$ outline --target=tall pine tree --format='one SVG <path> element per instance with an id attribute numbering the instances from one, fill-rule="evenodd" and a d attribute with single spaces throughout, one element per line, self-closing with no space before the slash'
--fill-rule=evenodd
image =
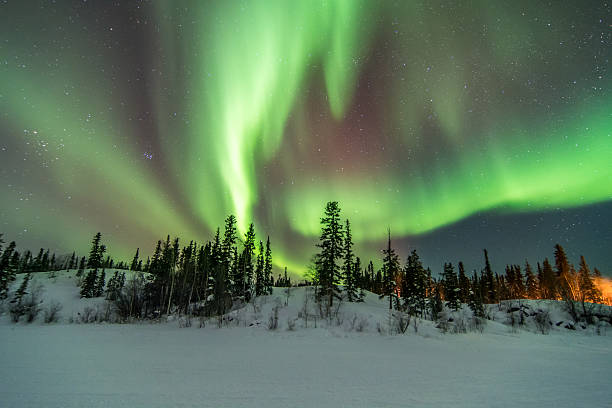
<path id="1" fill-rule="evenodd" d="M 332 307 L 334 299 L 340 299 L 340 292 L 339 288 L 340 278 L 340 267 L 338 263 L 342 257 L 342 251 L 343 235 L 342 226 L 340 222 L 340 208 L 337 202 L 333 201 L 326 204 L 324 215 L 321 219 L 322 230 L 319 242 L 317 246 L 320 250 L 316 257 L 315 263 L 318 283 L 320 288 L 318 295 L 319 300 L 325 299 L 327 303 L 328 309 Z"/>
<path id="2" fill-rule="evenodd" d="M 342 268 L 344 282 L 344 286 L 348 302 L 355 302 L 358 298 L 356 287 L 356 278 L 353 260 L 354 256 L 352 248 L 353 245 L 349 219 L 347 219 L 345 224 L 344 237 L 344 253 L 343 257 L 344 261 Z"/>

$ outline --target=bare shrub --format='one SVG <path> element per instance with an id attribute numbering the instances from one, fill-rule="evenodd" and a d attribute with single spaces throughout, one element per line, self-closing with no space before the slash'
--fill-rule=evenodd
<path id="1" fill-rule="evenodd" d="M 355 325 L 356 327 L 358 317 L 357 314 L 353 314 L 351 318 L 348 320 L 347 321 L 347 327 L 346 327 L 348 331 L 352 331 L 355 330 Z"/>
<path id="2" fill-rule="evenodd" d="M 26 323 L 30 323 L 34 321 L 40 312 L 40 298 L 42 291 L 42 287 L 40 284 L 34 285 L 30 293 L 25 293 L 20 296 L 17 301 L 14 302 L 9 309 L 12 321 L 16 323 L 20 321 L 21 317 L 25 316 Z"/>
<path id="3" fill-rule="evenodd" d="M 545 310 L 540 309 L 536 311 L 534 317 L 534 321 L 537 328 L 540 333 L 545 335 L 549 333 L 551 328 L 552 322 L 551 324 L 549 312 Z"/>
<path id="4" fill-rule="evenodd" d="M 337 319 L 342 305 L 341 299 L 337 299 L 336 304 L 330 305 L 327 299 L 322 299 L 317 302 L 318 306 L 319 315 L 321 319 L 327 319 L 331 325 L 332 319 Z"/>
<path id="5" fill-rule="evenodd" d="M 190 315 L 186 315 L 184 316 L 180 316 L 178 320 L 179 328 L 188 328 L 192 326 L 192 320 Z"/>
<path id="6" fill-rule="evenodd" d="M 44 311 L 44 322 L 48 324 L 58 322 L 59 318 L 59 313 L 62 309 L 62 305 L 58 302 L 54 302 L 56 301 L 50 303 Z"/>
<path id="7" fill-rule="evenodd" d="M 477 331 L 481 333 L 484 331 L 484 327 L 486 326 L 486 319 L 477 316 L 473 316 L 469 319 L 468 323 L 468 327 L 470 331 Z"/>
<path id="8" fill-rule="evenodd" d="M 411 318 L 409 314 L 399 311 L 397 311 L 391 314 L 392 318 L 391 317 L 392 327 L 389 329 L 398 334 L 404 334 L 407 330 L 410 324 Z"/>
<path id="9" fill-rule="evenodd" d="M 93 323 L 98 320 L 97 319 L 97 310 L 92 307 L 88 306 L 86 306 L 81 313 L 78 314 L 80 323 Z"/>
<path id="10" fill-rule="evenodd" d="M 438 319 L 436 327 L 437 328 L 443 333 L 448 333 L 451 328 L 451 325 L 452 319 L 450 318 L 446 309 L 444 309 L 438 313 Z"/>
<path id="11" fill-rule="evenodd" d="M 467 329 L 465 321 L 462 317 L 454 318 L 451 327 L 451 331 L 453 334 L 466 333 Z"/>
<path id="12" fill-rule="evenodd" d="M 133 317 L 140 318 L 144 312 L 146 304 L 146 300 L 145 281 L 143 276 L 139 274 L 130 279 L 124 288 L 118 292 L 114 304 L 115 310 L 118 316 L 123 320 L 129 319 Z"/>
<path id="13" fill-rule="evenodd" d="M 363 332 L 368 327 L 369 323 L 366 317 L 363 316 L 359 318 L 355 326 L 355 330 L 358 332 Z"/>
<path id="14" fill-rule="evenodd" d="M 336 326 L 342 326 L 345 318 L 343 313 L 335 313 L 334 320 Z"/>
<path id="15" fill-rule="evenodd" d="M 272 310 L 271 314 L 269 315 L 268 322 L 267 326 L 268 330 L 276 330 L 278 327 L 278 314 L 279 306 L 275 305 Z"/>
<path id="16" fill-rule="evenodd" d="M 296 323 L 297 319 L 293 318 L 288 318 L 287 323 L 287 330 L 290 331 L 294 331 L 296 327 Z"/>
<path id="17" fill-rule="evenodd" d="M 11 318 L 12 322 L 17 323 L 18 323 L 21 317 L 24 313 L 22 305 L 19 303 L 14 303 L 9 307 L 9 311 Z"/>

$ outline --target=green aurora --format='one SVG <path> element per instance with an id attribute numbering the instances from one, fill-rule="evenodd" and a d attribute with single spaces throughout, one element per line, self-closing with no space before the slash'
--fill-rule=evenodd
<path id="1" fill-rule="evenodd" d="M 308 1 L 258 0 L 217 2 L 129 2 L 118 10 L 80 3 L 55 5 L 39 2 L 37 8 L 15 2 L 0 6 L 2 42 L 0 50 L 0 117 L 3 190 L 0 200 L 4 233 L 61 249 L 83 248 L 92 233 L 101 229 L 113 255 L 128 258 L 137 247 L 148 249 L 166 233 L 201 242 L 209 237 L 228 214 L 236 214 L 241 233 L 252 219 L 261 235 L 271 234 L 277 267 L 289 266 L 294 274 L 304 270 L 319 232 L 319 220 L 325 201 L 337 200 L 354 227 L 354 238 L 366 248 L 380 247 L 389 226 L 396 237 L 417 237 L 483 212 L 518 214 L 584 206 L 612 201 L 612 106 L 607 69 L 611 52 L 610 8 L 598 2 L 573 2 L 569 5 L 535 5 L 527 1 L 497 4 L 486 1 L 456 2 L 441 1 L 385 2 L 350 0 Z M 375 251 L 364 249 L 366 257 L 377 257 Z"/>

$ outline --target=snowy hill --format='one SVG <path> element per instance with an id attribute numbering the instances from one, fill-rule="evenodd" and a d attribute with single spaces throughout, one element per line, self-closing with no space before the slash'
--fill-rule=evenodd
<path id="1" fill-rule="evenodd" d="M 398 316 L 389 315 L 388 301 L 368 292 L 364 303 L 342 303 L 332 317 L 323 320 L 312 297 L 313 288 L 275 288 L 273 294 L 231 311 L 225 317 L 204 319 L 173 316 L 156 323 L 111 324 L 104 321 L 108 307 L 103 298 L 80 299 L 74 271 L 64 271 L 49 279 L 49 273 L 33 274 L 30 288 L 41 287 L 41 312 L 32 323 L 11 323 L 10 302 L 3 302 L 0 329 L 3 347 L 0 356 L 0 398 L 3 407 L 141 407 L 189 406 L 268 407 L 385 407 L 389 406 L 476 407 L 534 406 L 543 407 L 606 407 L 612 403 L 608 380 L 612 377 L 612 337 L 609 323 L 602 318 L 589 327 L 573 322 L 558 301 L 518 301 L 489 306 L 490 318 L 484 326 L 472 326 L 468 309 L 447 315 L 446 333 L 438 323 L 412 318 L 409 325 Z M 539 310 L 548 312 L 550 334 L 543 336 L 534 320 Z M 56 302 L 62 305 L 56 324 L 44 324 L 46 310 Z M 18 276 L 11 289 L 13 294 L 24 276 Z M 407 330 L 398 335 L 399 323 Z M 96 324 L 76 324 L 96 320 Z M 518 323 L 522 309 L 523 325 Z"/>

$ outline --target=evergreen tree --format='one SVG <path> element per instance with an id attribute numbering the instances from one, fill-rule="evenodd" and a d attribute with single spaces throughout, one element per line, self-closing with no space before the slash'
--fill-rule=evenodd
<path id="1" fill-rule="evenodd" d="M 469 301 L 468 306 L 472 311 L 474 316 L 481 318 L 485 317 L 485 312 L 483 302 L 483 298 L 480 284 L 476 272 L 474 273 L 471 284 L 471 288 L 469 296 Z"/>
<path id="2" fill-rule="evenodd" d="M 54 252 L 51 257 L 51 259 L 49 263 L 49 270 L 53 271 L 57 270 L 56 260 L 56 256 Z"/>
<path id="3" fill-rule="evenodd" d="M 232 260 L 233 254 L 233 250 L 236 240 L 236 219 L 234 215 L 229 215 L 225 221 L 225 229 L 222 247 L 222 261 L 227 271 L 229 271 Z"/>
<path id="4" fill-rule="evenodd" d="M 537 281 L 536 277 L 533 272 L 530 264 L 526 260 L 525 269 L 525 286 L 526 294 L 527 298 L 532 299 L 539 299 L 540 295 Z"/>
<path id="5" fill-rule="evenodd" d="M 250 301 L 252 294 L 251 287 L 253 286 L 254 270 L 253 262 L 255 254 L 255 238 L 256 236 L 253 223 L 250 223 L 248 230 L 245 234 L 243 250 L 241 256 L 241 266 L 240 264 L 241 273 L 235 279 L 237 283 L 237 286 L 242 286 L 237 295 L 238 297 L 243 298 L 246 302 Z"/>
<path id="6" fill-rule="evenodd" d="M 408 311 L 412 315 L 420 315 L 422 316 L 425 311 L 427 293 L 427 275 L 419 256 L 416 251 L 413 249 L 407 259 L 401 293 L 404 300 L 404 304 Z"/>
<path id="7" fill-rule="evenodd" d="M 453 263 L 445 263 L 443 275 L 444 279 L 444 290 L 446 303 L 447 307 L 456 311 L 460 308 L 460 301 L 459 296 L 460 290 L 458 286 L 458 281 L 457 276 L 454 271 Z"/>
<path id="8" fill-rule="evenodd" d="M 578 300 L 579 297 L 578 292 L 578 282 L 577 275 L 569 262 L 562 246 L 556 243 L 554 252 L 555 260 L 555 271 L 557 279 L 557 290 L 562 299 L 567 300 Z"/>
<path id="9" fill-rule="evenodd" d="M 356 281 L 354 271 L 354 265 L 353 260 L 354 256 L 352 248 L 353 245 L 349 219 L 346 220 L 344 235 L 344 263 L 342 269 L 345 290 L 347 297 L 347 301 L 352 302 L 356 301 L 358 297 L 356 290 Z"/>
<path id="10" fill-rule="evenodd" d="M 89 256 L 87 266 L 89 268 L 96 270 L 102 266 L 103 260 L 103 256 L 106 250 L 105 246 L 101 244 L 101 232 L 97 232 L 92 240 L 92 245 Z"/>
<path id="11" fill-rule="evenodd" d="M 428 299 L 428 304 L 432 320 L 434 321 L 438 320 L 440 314 L 443 310 L 443 303 L 442 298 L 440 292 L 440 286 L 434 284 L 432 289 L 430 292 Z"/>
<path id="12" fill-rule="evenodd" d="M 482 285 L 487 289 L 482 293 L 483 297 L 483 301 L 487 303 L 497 303 L 498 300 L 496 290 L 496 284 L 494 275 L 489 261 L 488 252 L 485 248 L 484 250 L 485 264 L 484 275 L 484 279 Z"/>
<path id="13" fill-rule="evenodd" d="M 582 305 L 584 314 L 587 315 L 586 302 L 591 302 L 595 303 L 601 301 L 601 293 L 595 284 L 589 268 L 585 260 L 584 256 L 581 256 L 578 274 L 579 284 L 580 301 Z"/>
<path id="14" fill-rule="evenodd" d="M 10 261 L 9 260 L 9 264 L 8 269 L 10 273 L 14 273 L 18 271 L 20 267 L 20 259 L 21 259 L 20 255 L 18 251 L 14 251 Z"/>
<path id="15" fill-rule="evenodd" d="M 273 267 L 271 249 L 270 238 L 268 235 L 266 245 L 266 249 L 264 261 L 264 294 L 268 294 L 268 295 L 272 294 L 273 279 L 272 272 Z"/>
<path id="16" fill-rule="evenodd" d="M 15 241 L 11 241 L 11 242 L 6 248 L 2 254 L 0 258 L 0 271 L 8 270 L 10 265 L 12 256 L 16 246 Z"/>
<path id="17" fill-rule="evenodd" d="M 31 266 L 31 271 L 36 272 L 42 271 L 42 262 L 44 251 L 43 247 L 42 249 L 41 247 L 37 256 L 34 260 Z"/>
<path id="18" fill-rule="evenodd" d="M 538 278 L 540 294 L 543 299 L 556 299 L 557 297 L 556 285 L 555 283 L 556 281 L 553 269 L 547 257 L 543 262 L 541 269 L 539 270 L 539 274 Z"/>
<path id="19" fill-rule="evenodd" d="M 132 261 L 130 268 L 130 270 L 135 271 L 138 269 L 139 261 L 139 248 L 137 248 L 137 250 Z"/>
<path id="20" fill-rule="evenodd" d="M 114 274 L 109 280 L 106 289 L 106 299 L 113 301 L 117 299 L 120 293 L 124 286 L 125 282 L 125 273 L 118 274 L 120 273 L 116 270 Z"/>
<path id="21" fill-rule="evenodd" d="M 14 271 L 10 270 L 9 266 L 12 255 L 16 246 L 13 240 L 4 251 L 0 259 L 0 299 L 6 299 L 8 292 L 9 283 L 15 279 L 15 275 Z"/>
<path id="22" fill-rule="evenodd" d="M 88 272 L 81 286 L 81 290 L 80 294 L 81 298 L 89 298 L 94 297 L 95 293 L 95 286 L 97 278 L 97 272 L 94 268 Z"/>
<path id="23" fill-rule="evenodd" d="M 357 302 L 363 302 L 366 296 L 365 289 L 363 289 L 367 286 L 366 279 L 362 275 L 361 264 L 361 260 L 357 256 L 354 265 L 353 276 L 357 277 L 357 285 L 359 289 L 359 292 L 357 296 Z"/>
<path id="24" fill-rule="evenodd" d="M 29 282 L 31 278 L 31 273 L 27 273 L 19 287 L 15 293 L 12 303 L 22 304 L 21 303 L 21 301 L 23 297 L 27 294 L 27 289 Z"/>
<path id="25" fill-rule="evenodd" d="M 399 262 L 399 258 L 391 246 L 390 231 L 388 229 L 388 243 L 387 247 L 383 252 L 383 259 L 382 276 L 383 280 L 382 285 L 382 292 L 379 296 L 382 298 L 388 295 L 389 301 L 389 309 L 393 308 L 395 302 L 396 308 L 398 303 L 397 294 L 397 281 L 401 270 Z"/>
<path id="26" fill-rule="evenodd" d="M 265 286 L 264 263 L 264 253 L 263 244 L 260 240 L 259 251 L 257 257 L 255 273 L 255 296 L 260 296 L 264 295 Z"/>
<path id="27" fill-rule="evenodd" d="M 31 270 L 32 258 L 32 253 L 28 250 L 27 250 L 21 259 L 20 264 L 18 270 L 19 273 L 25 273 L 30 270 Z"/>
<path id="28" fill-rule="evenodd" d="M 76 257 L 76 253 L 74 252 L 73 252 L 69 261 L 67 269 L 74 269 L 77 265 Z"/>
<path id="29" fill-rule="evenodd" d="M 95 297 L 99 297 L 103 295 L 104 291 L 105 283 L 105 270 L 103 269 L 99 276 L 97 278 L 94 287 L 94 292 L 93 296 Z"/>
<path id="30" fill-rule="evenodd" d="M 334 298 L 340 299 L 340 292 L 339 288 L 340 276 L 340 267 L 338 263 L 342 256 L 342 226 L 340 222 L 340 208 L 337 202 L 333 201 L 326 204 L 324 216 L 321 219 L 322 230 L 319 242 L 317 246 L 320 250 L 316 257 L 315 262 L 317 277 L 320 287 L 318 294 L 318 300 L 326 299 L 328 310 L 332 307 Z"/>
<path id="31" fill-rule="evenodd" d="M 50 269 L 49 256 L 49 249 L 47 249 L 44 254 L 42 258 L 41 266 L 40 271 L 47 271 Z"/>
<path id="32" fill-rule="evenodd" d="M 86 258 L 83 256 L 80 260 L 76 276 L 79 277 L 83 274 L 86 264 Z"/>
<path id="33" fill-rule="evenodd" d="M 468 303 L 470 299 L 470 280 L 466 275 L 464 266 L 462 262 L 458 262 L 458 273 L 459 295 L 459 299 L 461 303 Z"/>

